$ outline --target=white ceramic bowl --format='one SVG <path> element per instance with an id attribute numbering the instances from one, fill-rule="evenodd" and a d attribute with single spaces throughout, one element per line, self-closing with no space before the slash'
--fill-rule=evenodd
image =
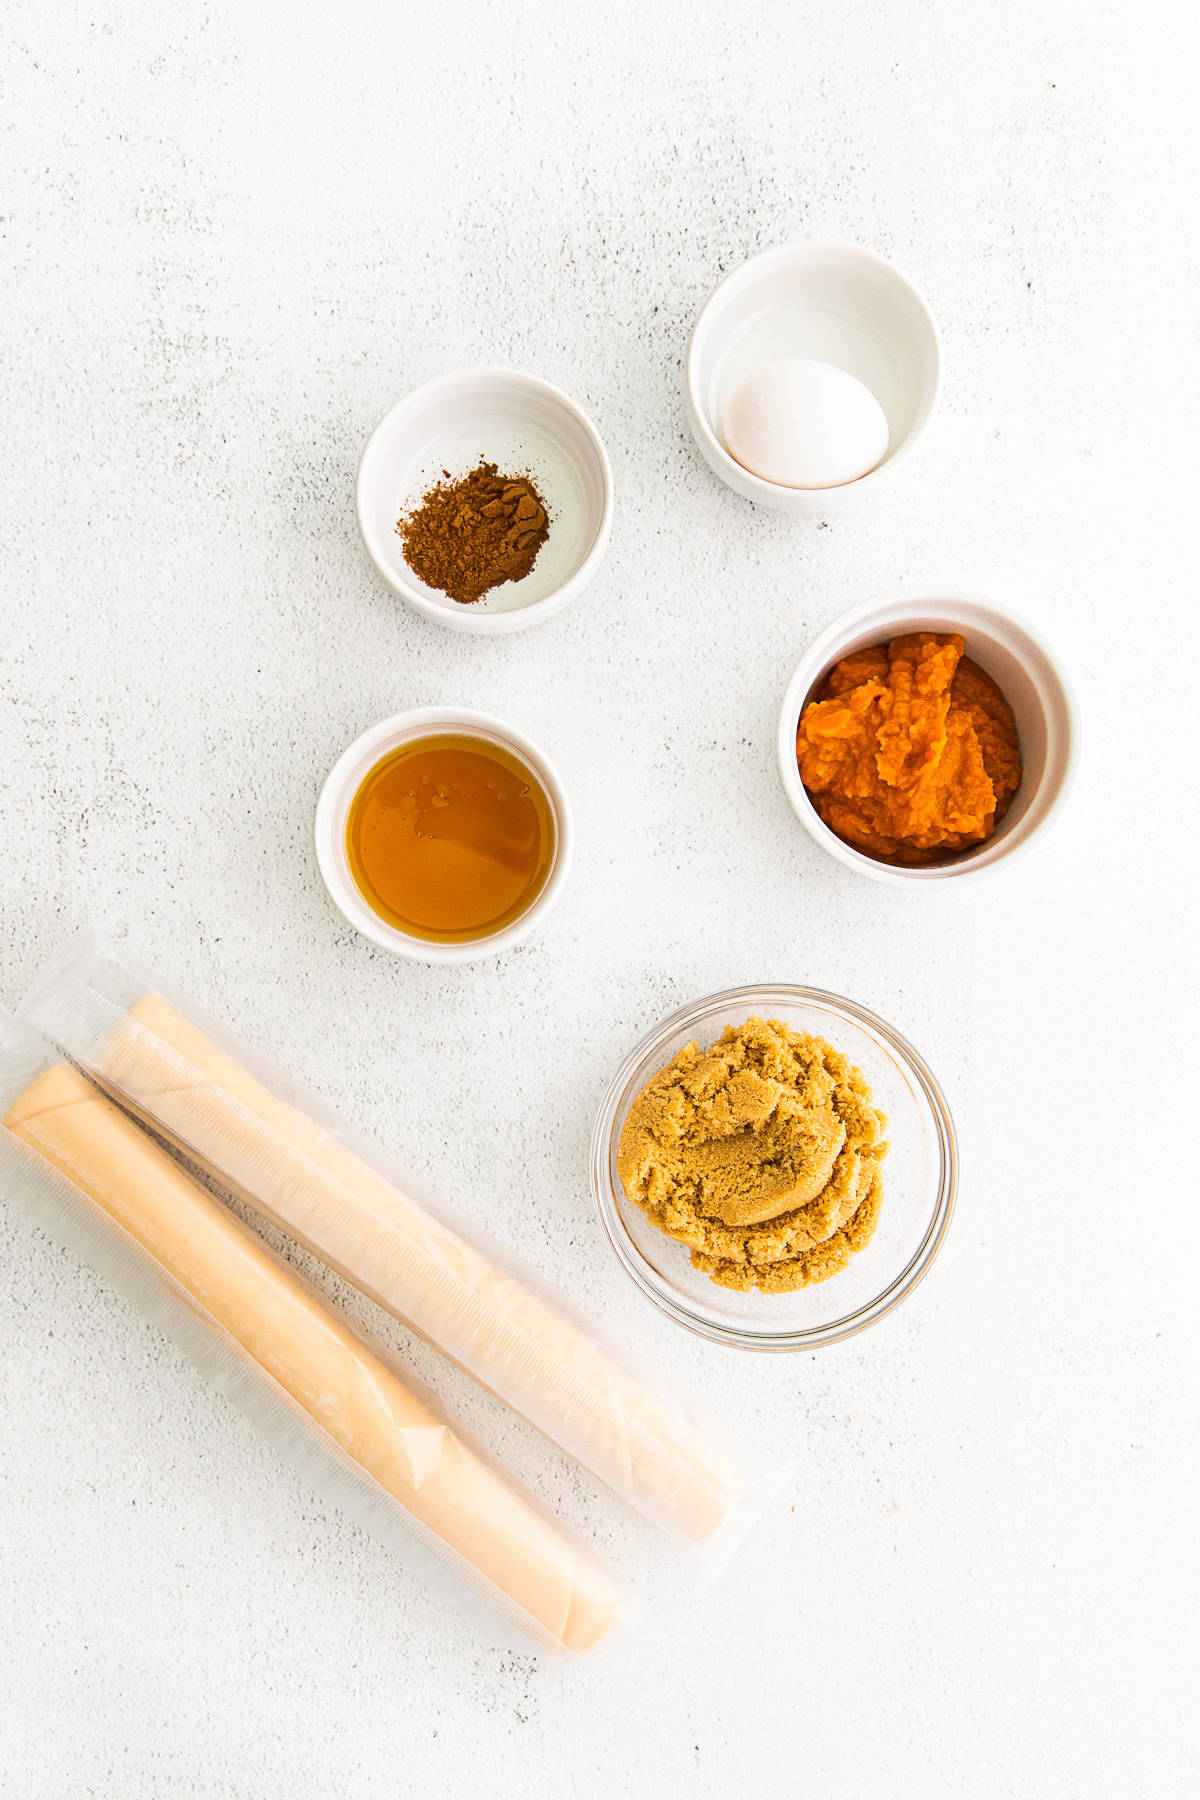
<path id="1" fill-rule="evenodd" d="M 872 600 L 844 614 L 813 642 L 788 684 L 780 712 L 777 747 L 780 774 L 792 809 L 817 843 L 844 864 L 881 882 L 900 887 L 985 875 L 1028 849 L 1048 828 L 1065 803 L 1076 772 L 1080 737 L 1077 707 L 1069 681 L 1053 651 L 1029 623 L 991 600 L 955 589 L 927 588 Z M 822 821 L 801 781 L 796 754 L 796 732 L 802 708 L 832 665 L 850 652 L 917 630 L 962 633 L 968 654 L 998 683 L 1014 711 L 1023 763 L 1022 779 L 1008 812 L 988 843 L 931 867 L 900 867 L 878 861 L 844 842 Z"/>
<path id="2" fill-rule="evenodd" d="M 699 449 L 715 472 L 735 491 L 768 507 L 800 516 L 823 516 L 867 496 L 909 456 L 934 413 L 940 389 L 941 355 L 938 331 L 926 303 L 911 282 L 879 255 L 847 244 L 799 243 L 764 252 L 731 271 L 713 291 L 697 318 L 688 347 L 685 368 L 685 407 Z M 761 364 L 792 356 L 833 363 L 863 382 L 876 397 L 888 419 L 890 438 L 887 454 L 872 471 L 852 482 L 826 489 L 793 489 L 760 478 L 735 460 L 725 446 L 724 420 L 731 393 L 745 374 Z"/>
<path id="3" fill-rule="evenodd" d="M 415 610 L 449 628 L 478 634 L 503 634 L 526 628 L 557 614 L 582 592 L 604 557 L 611 525 L 611 472 L 605 448 L 587 415 L 561 391 L 531 374 L 500 367 L 461 371 L 429 382 L 402 399 L 375 428 L 362 454 L 356 482 L 356 512 L 363 543 L 385 582 Z M 547 506 L 551 531 L 529 575 L 519 582 L 505 582 L 474 604 L 461 604 L 423 583 L 406 563 L 396 523 L 448 469 L 455 476 L 468 473 L 482 458 L 497 464 L 502 474 L 529 474 Z"/>
<path id="4" fill-rule="evenodd" d="M 333 902 L 355 929 L 383 948 L 420 961 L 445 964 L 473 961 L 505 951 L 527 936 L 543 921 L 566 885 L 573 853 L 573 826 L 566 793 L 550 760 L 524 735 L 491 715 L 464 709 L 432 708 L 407 711 L 384 720 L 356 739 L 340 757 L 327 778 L 318 801 L 315 822 L 315 846 L 319 871 Z M 407 934 L 381 919 L 364 899 L 352 875 L 346 853 L 346 826 L 351 803 L 367 773 L 387 754 L 409 740 L 441 733 L 465 734 L 499 745 L 528 765 L 546 793 L 553 813 L 556 837 L 554 858 L 546 883 L 527 911 L 495 934 L 468 941 L 432 942 Z"/>

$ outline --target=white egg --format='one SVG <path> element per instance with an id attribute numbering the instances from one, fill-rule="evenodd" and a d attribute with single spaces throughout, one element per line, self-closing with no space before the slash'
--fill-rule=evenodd
<path id="1" fill-rule="evenodd" d="M 854 481 L 872 470 L 886 455 L 890 434 L 887 418 L 877 399 L 861 381 L 836 366 L 810 359 L 785 359 L 761 365 L 740 379 L 729 400 L 725 418 L 726 446 L 735 459 L 757 476 L 779 485 L 797 488 L 828 488 Z"/>

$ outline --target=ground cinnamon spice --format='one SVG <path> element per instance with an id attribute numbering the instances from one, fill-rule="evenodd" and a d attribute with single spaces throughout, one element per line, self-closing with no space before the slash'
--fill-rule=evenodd
<path id="1" fill-rule="evenodd" d="M 482 460 L 468 475 L 455 479 L 443 470 L 443 480 L 426 492 L 418 506 L 397 521 L 396 530 L 402 540 L 406 562 L 421 581 L 463 604 L 475 603 L 491 589 L 507 581 L 518 581 L 528 575 L 549 533 L 546 507 L 528 477 L 501 477 L 496 464 Z"/>

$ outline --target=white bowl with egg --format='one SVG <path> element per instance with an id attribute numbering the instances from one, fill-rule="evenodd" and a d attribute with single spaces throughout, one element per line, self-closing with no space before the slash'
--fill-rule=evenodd
<path id="1" fill-rule="evenodd" d="M 884 258 L 852 245 L 801 242 L 764 252 L 730 272 L 710 295 L 694 325 L 685 363 L 685 409 L 699 449 L 713 470 L 735 491 L 768 507 L 800 516 L 823 516 L 867 496 L 911 454 L 935 412 L 941 385 L 941 344 L 934 319 L 916 287 Z M 778 478 L 769 479 L 737 458 L 741 454 Z"/>
<path id="2" fill-rule="evenodd" d="M 590 418 L 570 397 L 542 379 L 519 370 L 486 367 L 457 372 L 434 380 L 410 393 L 387 413 L 369 438 L 361 458 L 356 481 L 356 515 L 364 546 L 386 584 L 416 611 L 450 629 L 481 635 L 504 635 L 540 623 L 562 611 L 589 584 L 606 552 L 611 527 L 612 479 L 607 452 Z M 472 604 L 462 604 L 422 582 L 406 561 L 397 525 L 447 473 L 455 478 L 468 474 L 482 459 L 496 464 L 502 475 L 528 475 L 547 507 L 550 534 L 524 580 L 502 583 Z"/>
<path id="3" fill-rule="evenodd" d="M 957 588 L 927 587 L 871 600 L 845 613 L 814 641 L 791 677 L 782 702 L 777 731 L 778 768 L 787 798 L 802 825 L 821 848 L 847 867 L 887 885 L 911 887 L 984 876 L 1013 861 L 1040 840 L 1063 809 L 1076 775 L 1081 730 L 1073 688 L 1058 657 L 1030 623 L 997 602 Z M 918 631 L 962 634 L 967 654 L 997 683 L 1014 712 L 1022 763 L 1021 780 L 1010 806 L 990 840 L 929 866 L 903 866 L 880 861 L 844 841 L 822 820 L 801 779 L 796 752 L 797 727 L 804 707 L 835 663 L 852 652 Z"/>

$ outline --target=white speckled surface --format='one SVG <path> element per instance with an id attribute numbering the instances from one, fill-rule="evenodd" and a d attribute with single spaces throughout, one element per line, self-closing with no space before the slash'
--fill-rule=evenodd
<path id="1" fill-rule="evenodd" d="M 126 910 L 148 955 L 371 1130 L 678 1382 L 802 1451 L 805 1470 L 682 1636 L 565 1669 L 483 1650 L 375 1547 L 310 1498 L 227 1408 L 100 1284 L 0 1203 L 0 1791 L 18 1800 L 250 1800 L 254 1797 L 820 1795 L 1120 1797 L 1195 1791 L 1193 1463 L 1195 1210 L 1184 1183 L 1196 1063 L 1179 1004 L 1196 929 L 1177 818 L 1194 810 L 1179 718 L 1194 712 L 1195 139 L 1190 9 L 1113 4 L 609 5 L 19 5 L 0 5 L 3 344 L 0 997 L 14 1003 L 53 944 L 90 914 Z M 682 1339 L 605 1261 L 586 1189 L 585 1140 L 613 1062 L 662 1011 L 711 988 L 766 977 L 832 986 L 881 1011 L 928 1054 L 961 1127 L 964 1185 L 944 1257 L 912 1302 L 864 1338 L 809 1358 L 745 1359 Z M 923 576 L 994 592 L 1037 618 L 1071 664 L 1090 734 L 1073 808 L 1039 853 L 994 883 L 909 896 L 863 882 L 820 855 L 788 813 L 771 760 L 776 701 L 805 642 L 846 604 Z M 896 257 L 922 285 L 945 332 L 945 403 L 919 456 L 866 513 L 811 527 L 756 513 L 709 476 L 684 431 L 678 371 L 688 321 L 723 267 L 797 235 L 848 237 Z M 591 410 L 612 452 L 618 504 L 610 559 L 583 603 L 535 634 L 497 642 L 454 637 L 406 613 L 373 574 L 354 532 L 351 485 L 358 448 L 389 402 L 418 381 L 471 360 L 512 360 L 562 384 Z M 392 961 L 353 936 L 323 897 L 308 846 L 316 790 L 342 745 L 381 714 L 439 700 L 501 712 L 546 744 L 572 789 L 581 843 L 574 885 L 543 934 L 504 960 L 445 972 Z"/>

